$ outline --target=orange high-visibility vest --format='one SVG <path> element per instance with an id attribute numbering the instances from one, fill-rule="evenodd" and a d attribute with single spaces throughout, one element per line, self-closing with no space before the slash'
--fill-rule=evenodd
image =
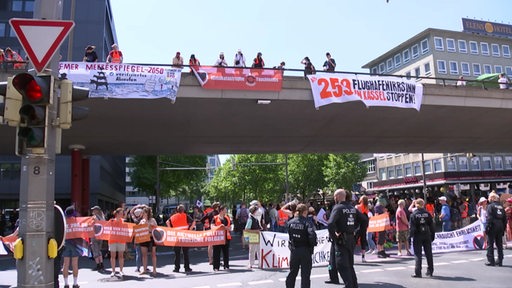
<path id="1" fill-rule="evenodd" d="M 226 215 L 224 217 L 227 221 L 227 225 L 224 226 L 227 227 L 226 232 L 226 236 L 228 240 L 231 240 L 231 236 L 230 232 L 231 222 L 230 218 Z M 221 220 L 219 215 L 214 216 L 214 217 L 213 223 L 214 221 L 215 226 L 219 226 L 223 224 L 221 221 Z"/>
<path id="2" fill-rule="evenodd" d="M 189 227 L 187 220 L 187 214 L 183 213 L 176 213 L 170 217 L 171 223 L 173 228 L 175 228 L 183 230 L 187 230 Z"/>

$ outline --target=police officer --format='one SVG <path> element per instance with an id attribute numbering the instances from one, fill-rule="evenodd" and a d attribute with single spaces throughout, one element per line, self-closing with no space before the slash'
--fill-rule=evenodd
<path id="1" fill-rule="evenodd" d="M 310 277 L 312 266 L 312 256 L 314 248 L 317 243 L 317 237 L 314 226 L 307 220 L 308 210 L 307 206 L 304 204 L 298 204 L 296 210 L 299 216 L 292 219 L 287 223 L 287 227 L 290 241 L 289 242 L 289 248 L 291 252 L 290 259 L 290 271 L 286 279 L 286 288 L 291 288 L 295 287 L 295 282 L 300 267 L 301 270 L 301 288 L 309 288 L 311 283 Z"/>
<path id="2" fill-rule="evenodd" d="M 410 215 L 410 234 L 413 239 L 413 247 L 415 258 L 415 274 L 411 275 L 411 277 L 418 278 L 422 277 L 421 271 L 422 267 L 422 247 L 428 264 L 426 275 L 427 276 L 431 277 L 434 272 L 432 250 L 432 242 L 435 238 L 435 226 L 431 215 L 424 207 L 424 200 L 420 198 L 415 200 L 415 202 L 417 209 Z"/>
<path id="3" fill-rule="evenodd" d="M 499 197 L 494 191 L 489 194 L 488 199 L 490 203 L 487 207 L 487 224 L 486 228 L 487 240 L 487 260 L 489 261 L 484 264 L 490 266 L 496 266 L 494 265 L 502 266 L 503 256 L 503 241 L 502 239 L 505 231 L 506 223 L 506 216 L 505 211 L 503 207 L 499 202 Z M 497 262 L 495 262 L 494 253 L 494 243 L 497 247 L 498 257 Z"/>
<path id="4" fill-rule="evenodd" d="M 337 189 L 334 194 L 334 199 L 338 204 L 334 207 L 330 219 L 329 217 L 328 228 L 330 237 L 335 240 L 335 251 L 336 267 L 347 288 L 353 288 L 358 287 L 357 277 L 354 268 L 354 250 L 356 243 L 355 235 L 354 234 L 357 228 L 361 225 L 367 225 L 368 223 L 364 221 L 362 213 L 357 210 L 350 202 L 351 197 L 347 197 L 349 193 L 343 189 Z"/>

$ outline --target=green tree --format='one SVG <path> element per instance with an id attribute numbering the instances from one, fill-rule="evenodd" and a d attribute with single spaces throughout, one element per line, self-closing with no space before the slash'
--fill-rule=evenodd
<path id="1" fill-rule="evenodd" d="M 314 191 L 325 188 L 327 183 L 325 180 L 323 169 L 328 158 L 328 154 L 293 154 L 288 156 L 289 183 L 290 181 L 289 192 L 295 193 L 299 193 L 304 197 L 308 197 Z"/>
<path id="2" fill-rule="evenodd" d="M 352 185 L 361 182 L 367 174 L 367 167 L 361 163 L 359 154 L 349 153 L 344 154 L 329 154 L 323 170 L 327 184 L 327 187 L 332 190 L 339 188 L 352 189 Z"/>

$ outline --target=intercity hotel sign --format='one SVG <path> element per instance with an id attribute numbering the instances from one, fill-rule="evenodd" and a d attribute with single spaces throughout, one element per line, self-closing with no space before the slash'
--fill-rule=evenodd
<path id="1" fill-rule="evenodd" d="M 487 34 L 495 36 L 500 36 L 505 37 L 512 38 L 512 25 L 482 21 L 464 18 L 462 18 L 463 28 L 463 32 L 477 33 L 482 34 Z"/>

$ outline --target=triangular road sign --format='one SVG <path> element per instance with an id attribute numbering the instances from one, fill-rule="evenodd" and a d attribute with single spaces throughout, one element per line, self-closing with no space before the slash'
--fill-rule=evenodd
<path id="1" fill-rule="evenodd" d="M 13 18 L 9 21 L 11 26 L 14 30 L 22 46 L 37 72 L 40 73 L 44 70 L 66 37 L 74 26 L 74 21 L 48 20 Z"/>

